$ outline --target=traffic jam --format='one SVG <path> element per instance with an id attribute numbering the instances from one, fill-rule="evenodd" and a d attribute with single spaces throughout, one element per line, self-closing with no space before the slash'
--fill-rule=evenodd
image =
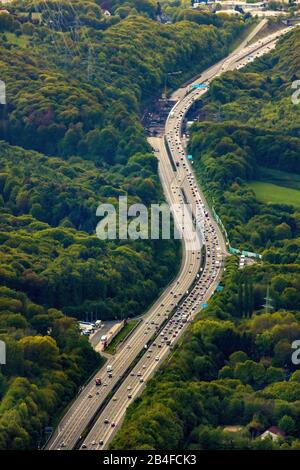
<path id="1" fill-rule="evenodd" d="M 223 256 L 215 223 L 212 219 L 201 196 L 181 142 L 181 133 L 182 123 L 187 111 L 200 94 L 200 90 L 195 90 L 185 96 L 182 102 L 178 102 L 171 112 L 166 125 L 167 129 L 167 142 L 176 166 L 175 185 L 171 188 L 178 193 L 180 202 L 184 203 L 181 183 L 188 183 L 189 200 L 194 208 L 195 220 L 202 238 L 197 245 L 197 260 L 201 259 L 203 246 L 205 254 L 205 262 L 198 273 L 193 287 L 188 292 L 180 292 L 180 285 L 176 286 L 170 293 L 173 299 L 168 305 L 162 304 L 155 317 L 145 321 L 145 336 L 151 331 L 157 335 L 153 342 L 145 345 L 145 353 L 116 392 L 112 399 L 112 410 L 114 403 L 123 399 L 125 393 L 129 401 L 140 392 L 145 382 L 161 362 L 185 329 L 187 322 L 191 321 L 199 311 L 208 305 L 204 302 L 214 290 L 221 273 L 222 260 Z M 98 432 L 92 430 L 90 434 L 82 445 L 82 449 L 94 449 L 101 448 L 113 433 L 117 423 L 117 418 L 110 419 L 113 411 L 108 408 Z M 113 377 L 112 367 L 107 365 L 107 380 Z M 97 385 L 108 383 L 99 379 Z M 192 276 L 192 265 L 188 273 Z M 133 346 L 129 343 L 126 347 L 129 349 Z M 183 233 L 186 227 L 182 226 Z M 183 300 L 179 302 L 183 295 Z"/>

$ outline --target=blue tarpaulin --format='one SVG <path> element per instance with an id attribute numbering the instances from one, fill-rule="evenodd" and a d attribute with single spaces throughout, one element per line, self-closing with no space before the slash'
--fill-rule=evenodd
<path id="1" fill-rule="evenodd" d="M 208 88 L 208 85 L 204 84 L 193 84 L 192 87 L 194 89 L 204 89 Z"/>

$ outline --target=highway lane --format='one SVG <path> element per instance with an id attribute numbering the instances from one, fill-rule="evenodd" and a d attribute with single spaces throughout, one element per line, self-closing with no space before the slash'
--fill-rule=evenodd
<path id="1" fill-rule="evenodd" d="M 258 24 L 252 31 L 240 44 L 234 51 L 225 58 L 222 59 L 218 62 L 207 69 L 194 80 L 191 84 L 198 83 L 200 78 L 204 80 L 213 77 L 217 71 L 221 69 L 223 65 L 228 60 L 236 56 L 247 47 L 251 40 L 265 27 L 268 20 L 264 19 L 258 23 Z M 174 101 L 178 101 L 184 97 L 189 87 L 185 86 L 180 88 L 172 93 L 170 100 Z"/>
<path id="2" fill-rule="evenodd" d="M 122 349 L 107 363 L 113 366 L 113 378 L 105 378 L 104 383 L 107 385 L 98 390 L 94 383 L 95 377 L 106 377 L 106 366 L 96 373 L 92 380 L 72 406 L 61 422 L 57 431 L 46 447 L 52 449 L 61 448 L 60 444 L 64 443 L 64 448 L 73 448 L 79 437 L 102 402 L 111 391 L 114 386 L 130 364 L 143 348 L 155 332 L 156 325 L 150 325 L 159 312 L 156 323 L 161 324 L 165 319 L 165 314 L 168 314 L 174 306 L 174 299 L 171 290 L 176 288 L 177 284 L 181 285 L 184 292 L 189 286 L 188 281 L 180 276 L 171 285 L 166 293 L 155 303 L 150 312 L 146 316 L 140 326 L 130 338 L 130 344 L 126 343 Z M 182 268 L 182 272 L 186 272 L 189 266 L 196 263 L 195 255 L 184 257 L 184 263 Z"/>
<path id="3" fill-rule="evenodd" d="M 169 344 L 160 342 L 161 350 L 158 349 L 158 340 L 151 344 L 146 357 L 141 359 L 130 374 L 118 389 L 113 400 L 108 403 L 84 441 L 82 448 L 99 450 L 107 448 L 111 439 L 123 420 L 128 404 L 134 398 L 140 394 L 145 384 L 169 353 L 171 345 L 175 343 L 184 331 L 185 325 L 181 323 L 182 328 L 170 337 L 168 328 L 172 329 L 172 320 L 170 320 L 162 335 L 169 340 Z M 171 203 L 182 203 L 181 189 L 184 188 L 188 200 L 193 204 L 194 212 L 200 204 L 209 213 L 208 208 L 194 178 L 182 144 L 181 130 L 184 117 L 194 100 L 199 98 L 204 92 L 199 90 L 190 92 L 190 85 L 184 91 L 167 119 L 165 134 L 173 157 L 180 165 L 175 175 L 169 160 L 163 139 L 148 139 L 154 148 L 159 151 L 159 172 L 164 187 L 167 200 Z M 201 304 L 209 299 L 220 279 L 223 258 L 226 250 L 223 238 L 212 218 L 203 219 L 203 212 L 197 213 L 197 222 L 205 226 L 204 234 L 207 253 L 214 259 L 211 263 L 208 259 L 199 281 L 190 294 L 177 311 L 177 315 L 182 316 L 182 312 L 190 312 L 190 321 L 201 308 Z M 234 69 L 246 65 L 249 55 L 258 56 L 270 50 L 275 44 L 278 37 L 278 33 L 269 38 L 247 47 L 247 43 L 228 59 L 204 73 L 201 78 L 208 82 L 225 71 Z"/>
<path id="4" fill-rule="evenodd" d="M 95 375 L 93 379 L 83 391 L 62 420 L 54 435 L 46 447 L 48 449 L 69 449 L 74 447 L 79 437 L 103 401 L 111 391 L 114 386 L 134 359 L 139 353 L 155 332 L 155 328 L 159 326 L 165 320 L 165 316 L 170 314 L 171 310 L 175 307 L 176 302 L 172 293 L 179 285 L 182 295 L 189 288 L 196 273 L 199 268 L 200 261 L 197 257 L 196 251 L 189 250 L 183 257 L 183 262 L 180 273 L 174 282 L 169 286 L 161 297 L 153 306 L 145 317 L 139 328 L 131 335 L 130 339 L 109 363 L 113 368 L 113 378 L 105 378 L 104 382 L 106 385 L 99 390 L 94 383 L 94 379 L 99 376 L 106 376 L 106 366 Z M 185 276 L 187 271 L 191 271 L 190 279 Z M 152 324 L 155 317 L 157 325 Z"/>
<path id="5" fill-rule="evenodd" d="M 101 414 L 97 422 L 83 443 L 83 448 L 96 449 L 105 448 L 109 442 L 117 427 L 121 422 L 127 407 L 130 400 L 141 392 L 145 383 L 169 353 L 171 347 L 181 335 L 186 325 L 176 319 L 182 317 L 185 312 L 191 321 L 200 307 L 200 302 L 206 301 L 211 295 L 215 287 L 209 282 L 206 289 L 206 296 L 204 296 L 202 290 L 208 280 L 208 276 L 213 274 L 210 271 L 210 263 L 207 262 L 201 277 L 202 285 L 195 286 L 192 290 L 189 296 L 178 309 L 174 316 L 175 320 L 170 320 L 164 330 L 161 334 L 159 339 L 154 341 L 150 346 L 145 356 L 140 360 L 131 373 L 117 391 L 115 395 L 116 400 L 111 400 Z M 166 153 L 162 159 L 164 148 L 162 145 L 160 154 L 161 156 L 160 161 L 165 163 L 162 167 L 162 172 L 167 170 L 170 165 L 167 162 L 168 157 Z M 206 245 L 211 251 L 211 256 L 221 256 L 221 254 L 217 254 L 211 238 Z M 219 277 L 215 272 L 215 282 L 218 283 Z M 161 144 L 161 141 L 154 141 L 155 146 Z M 169 345 L 164 339 L 168 337 Z"/>
<path id="6" fill-rule="evenodd" d="M 143 350 L 144 346 L 150 339 L 185 293 L 190 287 L 199 274 L 201 240 L 197 239 L 188 244 L 187 239 L 191 231 L 186 235 L 183 251 L 183 260 L 180 272 L 175 280 L 166 290 L 145 316 L 143 321 L 126 343 L 109 363 L 113 369 L 113 377 L 109 380 L 106 373 L 106 366 L 98 371 L 73 404 L 62 420 L 58 428 L 46 447 L 48 449 L 73 449 L 79 437 L 103 402 L 137 355 Z M 160 152 L 160 158 L 159 169 L 167 200 L 171 204 L 181 204 L 183 200 L 180 188 L 183 187 L 189 199 L 194 204 L 194 215 L 198 204 L 200 215 L 195 214 L 198 218 L 198 223 L 203 222 L 203 208 L 208 209 L 201 193 L 193 181 L 188 161 L 185 166 L 190 170 L 185 172 L 182 164 L 179 168 L 178 177 L 174 174 L 162 141 L 153 142 L 154 146 L 158 145 Z M 182 121 L 169 117 L 166 126 L 166 133 L 172 135 L 175 139 L 170 143 L 179 147 L 180 152 L 184 153 L 179 136 Z M 213 287 L 209 286 L 205 293 L 202 284 L 193 295 L 196 299 L 186 299 L 183 308 L 189 308 L 191 312 L 195 312 L 200 306 L 199 299 L 205 300 L 207 295 L 211 294 Z M 193 100 L 202 95 L 200 91 L 190 93 L 178 103 L 177 111 L 183 115 L 188 108 L 190 103 L 189 99 Z M 208 282 L 208 276 L 212 275 L 217 280 L 219 276 L 221 262 L 218 270 L 207 264 L 207 273 L 203 272 L 201 278 L 203 283 Z M 222 72 L 222 61 L 202 75 L 206 81 Z M 224 242 L 218 233 L 221 246 L 215 248 L 210 245 L 211 255 L 221 259 L 225 249 Z M 144 382 L 126 385 L 132 376 L 128 376 L 122 385 L 122 397 L 125 396 L 124 386 L 134 387 L 134 394 L 140 393 Z M 158 359 L 146 364 L 146 371 L 152 373 L 163 358 Z M 108 406 L 117 405 L 118 401 L 111 400 L 99 418 L 91 433 L 97 428 L 97 422 L 102 419 L 102 414 L 108 412 Z M 95 377 L 101 376 L 106 386 L 96 387 L 94 381 Z M 180 213 L 174 210 L 174 219 L 180 224 Z M 168 349 L 164 345 L 160 354 L 167 355 Z M 212 220 L 210 220 L 217 234 L 218 228 Z M 123 414 L 118 410 L 119 421 L 121 421 Z M 192 192 L 197 190 L 197 197 L 192 197 Z M 98 437 L 103 432 L 99 430 L 94 435 Z M 93 441 L 90 434 L 87 439 L 87 443 Z M 126 408 L 128 399 L 121 406 Z M 209 236 L 205 244 L 211 243 Z M 237 54 L 244 51 L 240 47 Z M 111 434 L 106 430 L 109 440 Z M 184 95 L 190 90 L 185 89 Z M 111 433 L 116 429 L 112 426 Z M 177 129 L 173 127 L 175 122 Z M 110 413 L 114 413 L 114 407 Z"/>

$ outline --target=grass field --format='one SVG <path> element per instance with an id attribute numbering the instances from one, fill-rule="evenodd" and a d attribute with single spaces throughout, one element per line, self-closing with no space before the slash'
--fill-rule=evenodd
<path id="1" fill-rule="evenodd" d="M 265 203 L 282 204 L 286 204 L 300 207 L 300 175 L 286 172 L 259 167 L 260 180 L 250 182 L 249 185 L 254 191 L 257 199 Z"/>
<path id="2" fill-rule="evenodd" d="M 285 204 L 300 207 L 300 190 L 285 187 L 274 184 L 273 183 L 257 181 L 254 181 L 248 184 L 253 189 L 258 200 L 265 203 L 278 204 Z"/>
<path id="3" fill-rule="evenodd" d="M 27 47 L 28 45 L 29 36 L 24 35 L 18 36 L 14 33 L 9 32 L 5 32 L 5 35 L 7 39 L 8 43 L 19 46 L 20 47 Z"/>
<path id="4" fill-rule="evenodd" d="M 139 322 L 139 320 L 129 320 L 127 324 L 114 338 L 106 349 L 105 352 L 112 354 L 115 354 L 117 346 L 122 342 L 137 325 Z"/>
<path id="5" fill-rule="evenodd" d="M 288 173 L 283 171 L 268 169 L 261 167 L 259 168 L 260 178 L 265 182 L 272 183 L 276 185 L 300 190 L 300 175 L 293 173 Z"/>

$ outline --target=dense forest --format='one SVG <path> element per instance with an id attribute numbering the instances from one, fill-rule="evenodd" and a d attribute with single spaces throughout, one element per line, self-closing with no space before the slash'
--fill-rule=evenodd
<path id="1" fill-rule="evenodd" d="M 43 444 L 45 437 L 44 428 L 51 423 L 50 418 L 56 417 L 76 394 L 79 388 L 89 377 L 96 367 L 100 367 L 103 362 L 99 355 L 92 350 L 86 337 L 80 336 L 77 324 L 74 319 L 67 317 L 60 311 L 53 308 L 47 309 L 33 302 L 23 293 L 1 286 L 0 291 L 0 338 L 6 343 L 7 355 L 7 363 L 1 367 L 0 378 L 0 448 L 13 450 L 20 449 L 35 448 Z"/>
<path id="2" fill-rule="evenodd" d="M 223 292 L 214 294 L 208 307 L 190 327 L 180 345 L 176 348 L 168 362 L 147 385 L 145 392 L 129 407 L 124 424 L 112 443 L 111 449 L 167 450 L 186 449 L 192 450 L 243 449 L 299 449 L 300 399 L 300 373 L 291 361 L 291 342 L 300 336 L 300 316 L 298 312 L 281 311 L 269 313 L 255 312 L 256 304 L 251 305 L 253 299 L 259 298 L 259 287 L 253 274 L 251 287 L 248 272 L 238 272 L 236 260 L 232 257 L 227 264 L 223 284 Z M 261 440 L 259 436 L 269 427 L 277 425 L 287 435 L 284 441 Z M 253 296 L 245 293 L 252 289 Z"/>
<path id="3" fill-rule="evenodd" d="M 263 184 L 265 176 L 271 173 L 284 175 L 289 183 L 300 171 L 300 107 L 292 103 L 292 82 L 300 78 L 300 64 L 299 60 L 300 32 L 295 31 L 280 41 L 275 51 L 249 65 L 241 71 L 229 72 L 212 82 L 208 96 L 199 104 L 200 121 L 191 128 L 190 151 L 193 155 L 195 169 L 209 201 L 215 208 L 227 230 L 232 247 L 254 250 L 262 254 L 262 261 L 239 271 L 236 257 L 228 258 L 222 282 L 225 290 L 214 294 L 207 309 L 202 310 L 179 345 L 172 354 L 171 359 L 149 383 L 143 395 L 130 406 L 123 426 L 112 443 L 112 449 L 265 449 L 300 449 L 300 368 L 292 362 L 292 341 L 300 339 L 300 262 L 299 257 L 300 235 L 300 211 L 297 205 L 265 203 L 258 199 L 250 184 L 255 179 Z M 279 428 L 283 436 L 278 441 L 260 439 L 261 434 L 272 426 Z"/>
<path id="4" fill-rule="evenodd" d="M 0 108 L 0 279 L 0 339 L 7 343 L 7 364 L 0 370 L 0 449 L 34 448 L 44 443 L 46 426 L 53 425 L 63 409 L 102 360 L 91 348 L 86 338 L 80 336 L 76 321 L 91 313 L 104 320 L 140 314 L 146 309 L 175 274 L 180 262 L 179 243 L 172 241 L 101 241 L 94 235 L 97 223 L 96 210 L 101 201 L 116 205 L 119 195 L 127 195 L 130 202 L 149 204 L 164 201 L 157 173 L 157 162 L 151 151 L 140 123 L 145 107 L 162 93 L 168 72 L 181 71 L 181 76 L 169 76 L 168 87 L 173 87 L 226 54 L 232 44 L 248 23 L 241 19 L 203 15 L 201 19 L 177 15 L 182 9 L 179 5 L 167 25 L 156 20 L 157 3 L 150 0 L 109 1 L 105 2 L 84 1 L 26 0 L 7 5 L 8 13 L 0 14 L 0 79 L 6 83 L 6 104 Z"/>
<path id="5" fill-rule="evenodd" d="M 0 37 L 2 79 L 6 82 L 7 104 L 2 110 L 1 133 L 8 144 L 1 144 L 1 167 L 0 184 L 2 232 L 1 281 L 10 288 L 24 291 L 34 301 L 50 307 L 63 308 L 64 312 L 77 316 L 93 311 L 102 318 L 141 313 L 158 294 L 160 288 L 167 283 L 178 267 L 178 244 L 172 242 L 120 242 L 102 243 L 94 237 L 97 222 L 96 209 L 100 202 L 117 203 L 118 196 L 127 195 L 130 202 L 160 202 L 163 198 L 158 179 L 156 159 L 151 154 L 139 119 L 145 102 L 161 93 L 166 72 L 181 68 L 183 77 L 203 68 L 226 52 L 231 42 L 239 33 L 244 25 L 242 20 L 219 19 L 218 28 L 212 25 L 202 26 L 186 21 L 164 26 L 145 17 L 133 15 L 102 31 L 85 23 L 86 4 L 78 2 L 78 9 L 70 11 L 70 3 L 59 2 L 61 20 L 51 28 L 44 17 L 44 4 L 26 2 L 15 8 L 12 24 L 1 15 L 3 33 Z M 41 9 L 40 23 L 18 21 L 23 15 Z M 47 15 L 57 12 L 58 2 L 47 2 Z M 74 36 L 74 13 L 80 19 L 78 34 Z M 196 64 L 191 71 L 190 63 Z"/>
<path id="6" fill-rule="evenodd" d="M 88 311 L 103 319 L 134 315 L 143 311 L 157 295 L 160 289 L 170 278 L 172 272 L 177 266 L 175 255 L 177 248 L 173 240 L 107 241 L 99 240 L 94 233 L 97 223 L 96 210 L 100 201 L 116 204 L 119 195 L 128 195 L 128 203 L 158 201 L 162 197 L 156 170 L 157 162 L 153 154 L 136 154 L 129 159 L 127 165 L 115 165 L 113 172 L 107 168 L 97 168 L 94 163 L 76 158 L 66 161 L 56 157 L 50 157 L 2 143 L 0 147 L 2 210 L 0 215 L 1 221 L 0 276 L 2 284 L 27 293 L 31 300 L 50 307 L 63 308 L 64 312 L 83 319 Z"/>
<path id="7" fill-rule="evenodd" d="M 130 16 L 104 31 L 78 23 L 67 15 L 70 2 L 59 1 L 60 15 L 64 16 L 64 5 L 69 23 L 52 20 L 54 25 L 50 30 L 45 19 L 39 26 L 21 22 L 16 39 L 9 31 L 0 35 L 1 65 L 2 80 L 6 81 L 7 93 L 7 106 L 2 117 L 1 137 L 13 144 L 40 151 L 48 155 L 58 155 L 66 158 L 76 155 L 92 160 L 98 165 L 105 164 L 126 163 L 129 157 L 139 152 L 149 151 L 139 119 L 143 104 L 161 93 L 167 72 L 182 71 L 182 75 L 169 77 L 170 86 L 176 84 L 214 62 L 226 53 L 230 44 L 240 32 L 244 24 L 243 20 L 237 19 L 219 18 L 216 23 L 214 15 L 208 15 L 208 25 L 199 26 L 196 22 L 182 21 L 165 26 L 141 16 Z M 52 10 L 55 19 L 56 1 L 46 3 Z M 3 21 L 4 13 L 0 19 L 0 31 L 4 29 Z"/>
<path id="8" fill-rule="evenodd" d="M 212 84 L 208 101 L 203 103 L 202 116 L 209 116 L 213 114 L 218 118 L 194 125 L 191 141 L 191 151 L 197 156 L 196 171 L 206 190 L 207 197 L 211 201 L 226 227 L 231 245 L 235 247 L 261 252 L 265 262 L 275 265 L 274 270 L 280 271 L 280 265 L 286 265 L 282 271 L 296 270 L 299 264 L 300 212 L 298 204 L 290 205 L 285 203 L 267 204 L 258 199 L 251 185 L 253 180 L 264 181 L 270 174 L 281 177 L 281 184 L 293 187 L 293 178 L 300 174 L 300 115 L 299 108 L 292 100 L 292 82 L 300 78 L 300 65 L 298 53 L 300 41 L 300 35 L 297 31 L 280 42 L 275 52 L 264 57 L 249 66 L 242 72 L 231 72 L 216 80 Z M 274 190 L 281 190 L 277 184 Z M 288 307 L 292 306 L 294 302 L 289 302 Z M 298 300 L 293 306 L 299 306 Z"/>

